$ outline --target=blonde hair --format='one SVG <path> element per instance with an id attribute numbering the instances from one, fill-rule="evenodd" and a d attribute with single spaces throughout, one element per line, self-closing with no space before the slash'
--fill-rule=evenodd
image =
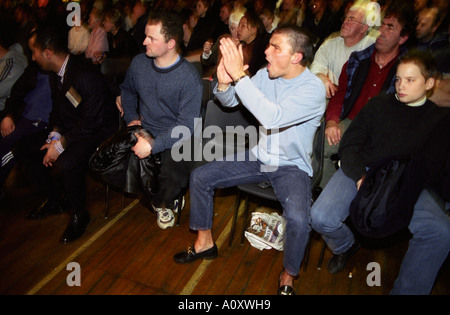
<path id="1" fill-rule="evenodd" d="M 246 11 L 244 10 L 241 10 L 237 11 L 233 11 L 230 15 L 229 20 L 229 24 L 238 25 L 240 21 L 244 15 Z"/>

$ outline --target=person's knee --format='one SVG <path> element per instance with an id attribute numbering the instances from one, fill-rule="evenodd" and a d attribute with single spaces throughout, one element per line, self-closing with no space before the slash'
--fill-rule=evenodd
<path id="1" fill-rule="evenodd" d="M 294 208 L 291 209 L 293 210 L 283 209 L 283 216 L 287 222 L 298 227 L 305 226 L 310 224 L 310 219 L 308 213 L 308 206 L 306 205 L 302 205 L 302 206 Z"/>
<path id="2" fill-rule="evenodd" d="M 442 244 L 450 244 L 450 224 L 450 220 L 428 220 L 428 222 L 422 222 L 419 224 L 415 224 L 414 226 L 410 226 L 410 230 L 413 235 L 414 239 L 419 239 L 423 241 L 432 240 L 438 241 Z M 450 249 L 450 245 L 448 246 Z"/>
<path id="3" fill-rule="evenodd" d="M 335 230 L 341 223 L 339 219 L 331 213 L 325 209 L 321 207 L 313 206 L 310 213 L 311 221 L 311 225 L 314 230 L 321 232 L 330 232 Z"/>
<path id="4" fill-rule="evenodd" d="M 193 170 L 190 175 L 190 188 L 193 189 L 204 189 L 205 179 L 205 175 L 207 175 L 206 171 L 205 173 L 202 167 L 201 167 Z"/>

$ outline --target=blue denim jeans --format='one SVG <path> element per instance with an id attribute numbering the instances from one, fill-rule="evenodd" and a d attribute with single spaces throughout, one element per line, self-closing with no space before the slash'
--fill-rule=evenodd
<path id="1" fill-rule="evenodd" d="M 435 279 L 450 250 L 450 220 L 443 211 L 443 202 L 432 196 L 428 190 L 423 190 L 420 195 L 415 205 L 413 215 L 408 228 L 412 234 L 407 251 L 403 259 L 400 270 L 391 294 L 429 294 L 432 289 Z M 343 221 L 349 216 L 349 207 L 357 192 L 355 181 L 346 176 L 340 168 L 330 180 L 311 209 L 311 222 L 312 228 L 322 235 L 331 251 L 335 254 L 341 254 L 350 248 L 354 242 L 354 235 Z"/>
<path id="2" fill-rule="evenodd" d="M 272 172 L 261 172 L 262 163 L 257 160 L 250 160 L 247 155 L 245 161 L 238 161 L 235 156 L 233 160 L 211 162 L 196 169 L 191 173 L 190 186 L 190 227 L 194 230 L 208 230 L 213 228 L 213 206 L 214 190 L 238 185 L 270 181 L 275 193 L 283 208 L 283 216 L 286 220 L 286 227 L 284 241 L 284 251 L 283 266 L 288 273 L 293 276 L 298 275 L 300 267 L 308 240 L 310 231 L 310 215 L 311 185 L 309 175 L 295 166 L 281 166 Z"/>

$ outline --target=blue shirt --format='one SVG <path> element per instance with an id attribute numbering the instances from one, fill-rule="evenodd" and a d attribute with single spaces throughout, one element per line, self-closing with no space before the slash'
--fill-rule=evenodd
<path id="1" fill-rule="evenodd" d="M 36 87 L 27 94 L 24 99 L 25 107 L 22 116 L 27 119 L 31 121 L 41 121 L 49 124 L 49 116 L 52 109 L 52 102 L 51 91 L 49 83 L 49 75 L 38 71 L 37 74 L 37 80 Z"/>

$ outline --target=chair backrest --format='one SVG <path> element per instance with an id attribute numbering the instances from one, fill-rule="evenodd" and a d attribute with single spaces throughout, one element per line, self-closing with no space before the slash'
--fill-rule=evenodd
<path id="1" fill-rule="evenodd" d="M 235 127 L 241 125 L 244 129 L 252 125 L 257 127 L 256 119 L 242 104 L 232 108 L 223 107 L 217 100 L 209 100 L 206 106 L 206 111 L 203 123 L 203 129 L 204 129 L 210 126 L 218 126 L 222 132 L 223 142 L 218 144 L 216 138 L 210 139 L 204 139 L 203 143 L 205 144 L 211 141 L 216 141 L 215 143 L 216 149 L 221 149 L 224 154 L 227 152 L 227 147 L 233 146 L 235 148 L 242 148 L 248 143 L 245 139 L 247 135 L 243 134 L 240 134 L 238 129 L 232 134 L 227 134 L 226 132 L 227 126 Z M 240 136 L 237 141 L 234 140 L 236 135 Z M 243 139 L 243 141 L 239 141 L 239 139 Z"/>
<path id="2" fill-rule="evenodd" d="M 313 145 L 312 160 L 313 176 L 311 180 L 311 188 L 313 189 L 319 186 L 322 178 L 323 172 L 324 148 L 325 132 L 325 128 L 326 124 L 325 119 L 322 119 L 321 123 L 315 134 Z"/>
<path id="3" fill-rule="evenodd" d="M 204 127 L 212 126 L 216 126 L 220 127 L 224 132 L 227 126 L 241 126 L 246 127 L 254 124 L 255 119 L 252 115 L 243 105 L 239 105 L 236 107 L 230 108 L 222 106 L 219 101 L 215 100 L 209 100 L 207 104 L 204 123 Z"/>
<path id="4" fill-rule="evenodd" d="M 102 63 L 100 70 L 107 80 L 117 85 L 121 84 L 125 77 L 125 75 L 132 60 L 128 58 L 105 58 Z"/>

